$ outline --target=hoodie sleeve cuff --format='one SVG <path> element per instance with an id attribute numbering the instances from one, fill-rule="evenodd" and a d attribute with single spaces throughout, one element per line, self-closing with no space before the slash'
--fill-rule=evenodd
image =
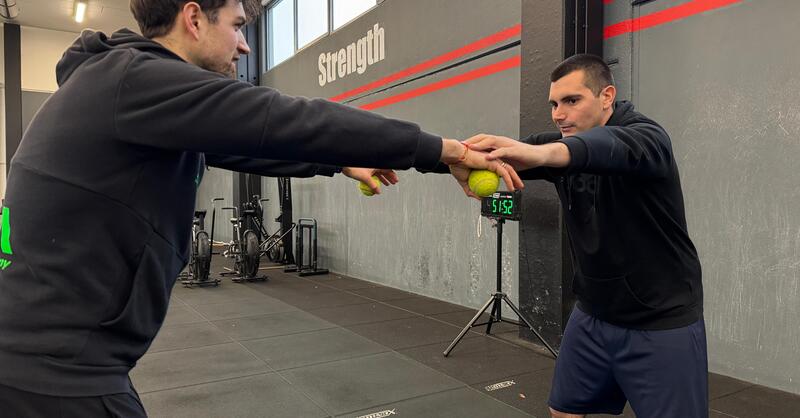
<path id="1" fill-rule="evenodd" d="M 432 135 L 421 131 L 420 133 L 414 166 L 415 168 L 427 171 L 434 170 L 437 166 L 441 157 L 442 149 L 442 138 L 438 136 Z"/>
<path id="2" fill-rule="evenodd" d="M 316 175 L 326 176 L 331 177 L 338 173 L 342 173 L 342 168 L 337 166 L 325 165 L 318 165 Z"/>
<path id="3" fill-rule="evenodd" d="M 585 143 L 580 137 L 567 137 L 557 141 L 565 144 L 569 150 L 570 154 L 570 162 L 568 167 L 568 171 L 573 171 L 585 169 L 588 159 L 588 151 Z"/>
<path id="4" fill-rule="evenodd" d="M 418 172 L 423 173 L 425 173 L 449 174 L 450 170 L 449 166 L 441 162 L 440 162 L 432 169 L 417 169 Z"/>

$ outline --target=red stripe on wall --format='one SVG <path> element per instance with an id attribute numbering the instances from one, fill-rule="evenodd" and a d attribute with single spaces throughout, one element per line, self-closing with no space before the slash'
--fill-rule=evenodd
<path id="1" fill-rule="evenodd" d="M 457 49 L 434 58 L 365 85 L 330 98 L 333 101 L 339 101 L 379 87 L 439 65 L 458 58 L 465 55 L 482 49 L 510 38 L 520 35 L 521 31 L 521 23 L 486 37 Z"/>
<path id="2" fill-rule="evenodd" d="M 360 106 L 361 109 L 368 110 L 373 110 L 394 104 L 450 87 L 513 68 L 521 65 L 521 56 L 514 56 L 514 57 L 495 63 L 443 80 L 403 93 Z"/>
<path id="3" fill-rule="evenodd" d="M 694 15 L 743 1 L 741 0 L 694 0 L 684 4 L 667 9 L 637 18 L 631 19 L 607 26 L 604 30 L 604 38 L 606 39 L 627 33 L 635 32 Z"/>
<path id="4" fill-rule="evenodd" d="M 614 1 L 612 0 L 603 0 L 603 3 L 607 5 L 608 4 L 612 3 Z"/>

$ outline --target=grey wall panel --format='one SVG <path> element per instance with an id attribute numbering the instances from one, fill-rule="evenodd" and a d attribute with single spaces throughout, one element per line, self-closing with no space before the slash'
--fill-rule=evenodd
<path id="1" fill-rule="evenodd" d="M 400 172 L 401 184 L 386 189 L 382 196 L 367 198 L 360 194 L 354 181 L 343 177 L 294 180 L 294 217 L 315 217 L 319 223 L 320 264 L 334 271 L 470 306 L 479 306 L 493 292 L 495 272 L 495 233 L 486 220 L 479 218 L 478 202 L 466 198 L 450 176 L 410 172 Z M 448 52 L 520 22 L 520 1 L 489 1 L 434 2 L 388 0 L 351 24 L 301 52 L 264 75 L 263 82 L 287 93 L 315 97 L 330 97 Z M 427 131 L 454 138 L 464 138 L 482 131 L 519 137 L 519 67 L 379 109 L 378 113 L 419 123 Z M 354 74 L 322 87 L 317 82 L 318 54 L 344 47 L 366 33 L 376 22 L 384 29 L 386 58 L 359 75 Z M 519 54 L 519 46 L 351 103 L 357 106 L 445 79 Z M 505 287 L 516 301 L 518 267 L 517 225 L 511 222 L 505 229 L 503 268 Z M 268 196 L 277 195 L 275 180 L 265 179 L 264 187 Z"/>
<path id="2" fill-rule="evenodd" d="M 272 234 L 280 228 L 280 222 L 275 222 L 275 218 L 280 215 L 280 197 L 278 191 L 278 184 L 276 178 L 262 177 L 262 197 L 270 199 L 269 201 L 263 203 L 265 228 Z"/>
<path id="3" fill-rule="evenodd" d="M 215 168 L 211 168 L 205 172 L 201 183 L 197 191 L 196 206 L 196 210 L 207 210 L 206 224 L 205 227 L 210 233 L 212 208 L 211 204 L 212 198 L 221 197 L 225 199 L 223 202 L 217 202 L 216 221 L 214 236 L 215 241 L 229 242 L 232 237 L 232 225 L 229 220 L 232 216 L 230 211 L 221 212 L 220 208 L 226 206 L 232 206 L 233 175 L 232 171 Z"/>
<path id="4" fill-rule="evenodd" d="M 671 136 L 681 172 L 690 234 L 700 253 L 703 268 L 710 368 L 714 371 L 800 394 L 800 262 L 800 190 L 796 159 L 800 156 L 800 105 L 798 101 L 800 57 L 796 52 L 796 31 L 800 2 L 779 0 L 745 1 L 637 33 L 633 35 L 634 54 L 634 89 L 640 110 L 662 123 Z M 683 2 L 656 2 L 642 7 L 642 15 Z"/>
<path id="5" fill-rule="evenodd" d="M 44 103 L 53 93 L 43 92 L 28 91 L 22 90 L 22 120 L 23 132 L 26 131 L 33 118 Z"/>
<path id="6" fill-rule="evenodd" d="M 563 262 L 561 208 L 555 189 L 550 183 L 542 181 L 528 181 L 523 196 L 523 218 L 519 221 L 520 235 L 519 262 L 520 266 L 519 285 L 520 309 L 550 344 L 559 347 L 563 327 L 567 317 L 563 312 L 571 310 L 571 277 L 568 264 Z M 550 85 L 549 74 L 562 61 L 566 44 L 565 25 L 565 6 L 563 0 L 542 0 L 522 3 L 522 58 L 520 97 L 520 134 L 524 137 L 530 134 L 554 129 L 548 102 Z M 538 340 L 529 330 L 521 329 L 522 335 L 538 344 Z"/>
<path id="7" fill-rule="evenodd" d="M 4 46 L 3 52 L 4 74 L 4 83 L 5 137 L 5 164 L 6 175 L 10 168 L 10 164 L 22 138 L 25 125 L 22 121 L 21 62 L 21 55 L 20 28 L 18 24 L 4 23 L 3 28 L 4 34 L 3 38 Z"/>
<path id="8" fill-rule="evenodd" d="M 376 274 L 371 264 L 356 267 L 378 247 L 380 254 L 393 254 L 388 261 L 386 277 L 397 281 L 393 285 L 466 305 L 476 306 L 485 300 L 494 287 L 495 269 L 495 234 L 485 219 L 479 218 L 479 203 L 465 197 L 450 176 L 408 174 L 408 180 L 395 199 L 386 199 L 378 210 L 379 220 L 386 225 L 387 236 L 368 245 L 353 240 L 350 244 L 352 274 Z M 517 137 L 519 124 L 519 70 L 515 69 L 390 107 L 383 112 L 389 116 L 416 121 L 429 131 L 448 137 L 463 138 L 482 131 Z M 503 279 L 505 289 L 517 300 L 517 223 L 509 223 L 504 231 Z M 369 216 L 374 213 L 370 201 L 349 211 L 352 222 L 358 224 L 362 214 Z M 435 76 L 430 82 L 464 72 L 487 63 L 480 60 Z M 488 62 L 498 61 L 519 53 L 517 48 L 497 55 Z M 387 239 L 401 231 L 404 244 L 399 246 Z M 360 232 L 368 236 L 369 230 L 363 228 Z M 480 221 L 481 235 L 477 235 Z M 480 104 L 473 103 L 479 97 Z"/>
<path id="9" fill-rule="evenodd" d="M 609 62 L 617 89 L 617 98 L 628 100 L 633 100 L 631 89 L 632 77 L 632 62 L 633 34 L 625 34 L 608 39 L 604 41 L 604 59 Z M 631 7 L 629 2 L 616 1 L 605 7 L 604 14 L 605 26 L 637 17 L 640 13 L 640 7 Z"/>
<path id="10" fill-rule="evenodd" d="M 441 55 L 499 31 L 520 24 L 520 0 L 496 0 L 489 2 L 479 0 L 437 1 L 407 0 L 387 0 L 356 20 L 309 46 L 263 75 L 262 84 L 276 87 L 288 94 L 313 97 L 330 97 L 382 78 L 392 73 Z M 385 59 L 367 68 L 363 74 L 352 74 L 320 87 L 318 81 L 318 57 L 320 53 L 337 51 L 364 36 L 376 23 L 385 29 Z"/>
<path id="11" fill-rule="evenodd" d="M 423 175 L 413 171 L 400 172 L 401 184 L 384 189 L 384 194 L 371 198 L 362 197 L 353 181 L 342 177 L 294 180 L 294 217 L 313 217 L 318 220 L 320 229 L 320 261 L 322 265 L 335 271 L 467 305 L 477 305 L 484 301 L 493 288 L 495 245 L 494 234 L 487 221 L 480 219 L 478 202 L 466 198 L 449 175 Z M 426 129 L 447 136 L 461 138 L 485 130 L 516 137 L 518 122 L 518 71 L 509 70 L 508 74 L 456 87 L 443 92 L 438 96 L 398 104 L 383 111 L 388 116 L 417 121 Z M 511 223 L 505 229 L 504 277 L 507 291 L 516 296 L 517 263 L 516 224 Z M 470 100 L 482 96 L 483 103 L 495 111 L 484 110 L 476 116 L 476 107 Z M 274 180 L 267 180 L 264 187 L 272 189 L 270 195 L 276 194 Z M 480 237 L 477 232 L 479 221 L 482 228 Z M 486 94 L 487 89 L 494 91 L 490 96 Z"/>

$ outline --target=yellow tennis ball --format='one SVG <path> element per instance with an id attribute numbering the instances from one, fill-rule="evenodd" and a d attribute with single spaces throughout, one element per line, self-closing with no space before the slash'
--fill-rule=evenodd
<path id="1" fill-rule="evenodd" d="M 471 191 L 480 197 L 486 197 L 491 195 L 497 191 L 499 184 L 499 176 L 494 172 L 487 170 L 474 170 L 470 172 L 468 183 Z"/>
<path id="2" fill-rule="evenodd" d="M 359 182 L 359 188 L 362 194 L 366 196 L 373 196 L 374 194 L 368 185 L 363 182 Z M 381 185 L 379 178 L 376 176 L 372 176 L 372 180 L 376 182 L 378 186 L 378 189 L 380 189 L 380 183 Z"/>

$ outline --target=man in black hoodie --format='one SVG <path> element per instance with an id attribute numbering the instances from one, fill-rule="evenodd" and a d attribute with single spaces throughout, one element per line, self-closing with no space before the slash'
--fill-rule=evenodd
<path id="1" fill-rule="evenodd" d="M 124 29 L 110 36 L 86 30 L 65 53 L 57 68 L 59 88 L 43 106 L 30 125 L 12 161 L 2 213 L 0 252 L 0 415 L 12 417 L 145 416 L 127 374 L 146 351 L 163 322 L 173 284 L 187 262 L 197 180 L 207 164 L 265 175 L 331 175 L 339 166 L 428 169 L 439 163 L 495 170 L 512 186 L 522 184 L 517 175 L 458 142 L 422 132 L 416 125 L 325 101 L 285 96 L 269 88 L 253 86 L 230 78 L 239 55 L 250 51 L 240 31 L 249 16 L 238 0 L 131 0 L 131 7 L 144 37 Z M 345 174 L 366 181 L 375 170 L 344 168 Z M 248 10 L 256 10 L 260 0 L 244 0 Z M 282 163 L 264 158 L 311 163 Z"/>
<path id="2" fill-rule="evenodd" d="M 681 186 L 670 138 L 661 126 L 634 110 L 632 103 L 615 100 L 616 92 L 608 66 L 598 56 L 576 55 L 564 61 L 551 73 L 550 101 L 553 119 L 560 132 L 534 134 L 521 141 L 483 134 L 467 141 L 473 149 L 491 151 L 489 157 L 513 166 L 523 179 L 544 179 L 554 183 L 561 201 L 572 248 L 575 273 L 573 285 L 578 301 L 566 326 L 556 367 L 549 403 L 553 417 L 575 417 L 593 413 L 620 414 L 627 400 L 638 417 L 704 417 L 708 415 L 707 362 L 700 261 L 687 231 Z M 467 169 L 453 172 L 463 186 Z"/>

